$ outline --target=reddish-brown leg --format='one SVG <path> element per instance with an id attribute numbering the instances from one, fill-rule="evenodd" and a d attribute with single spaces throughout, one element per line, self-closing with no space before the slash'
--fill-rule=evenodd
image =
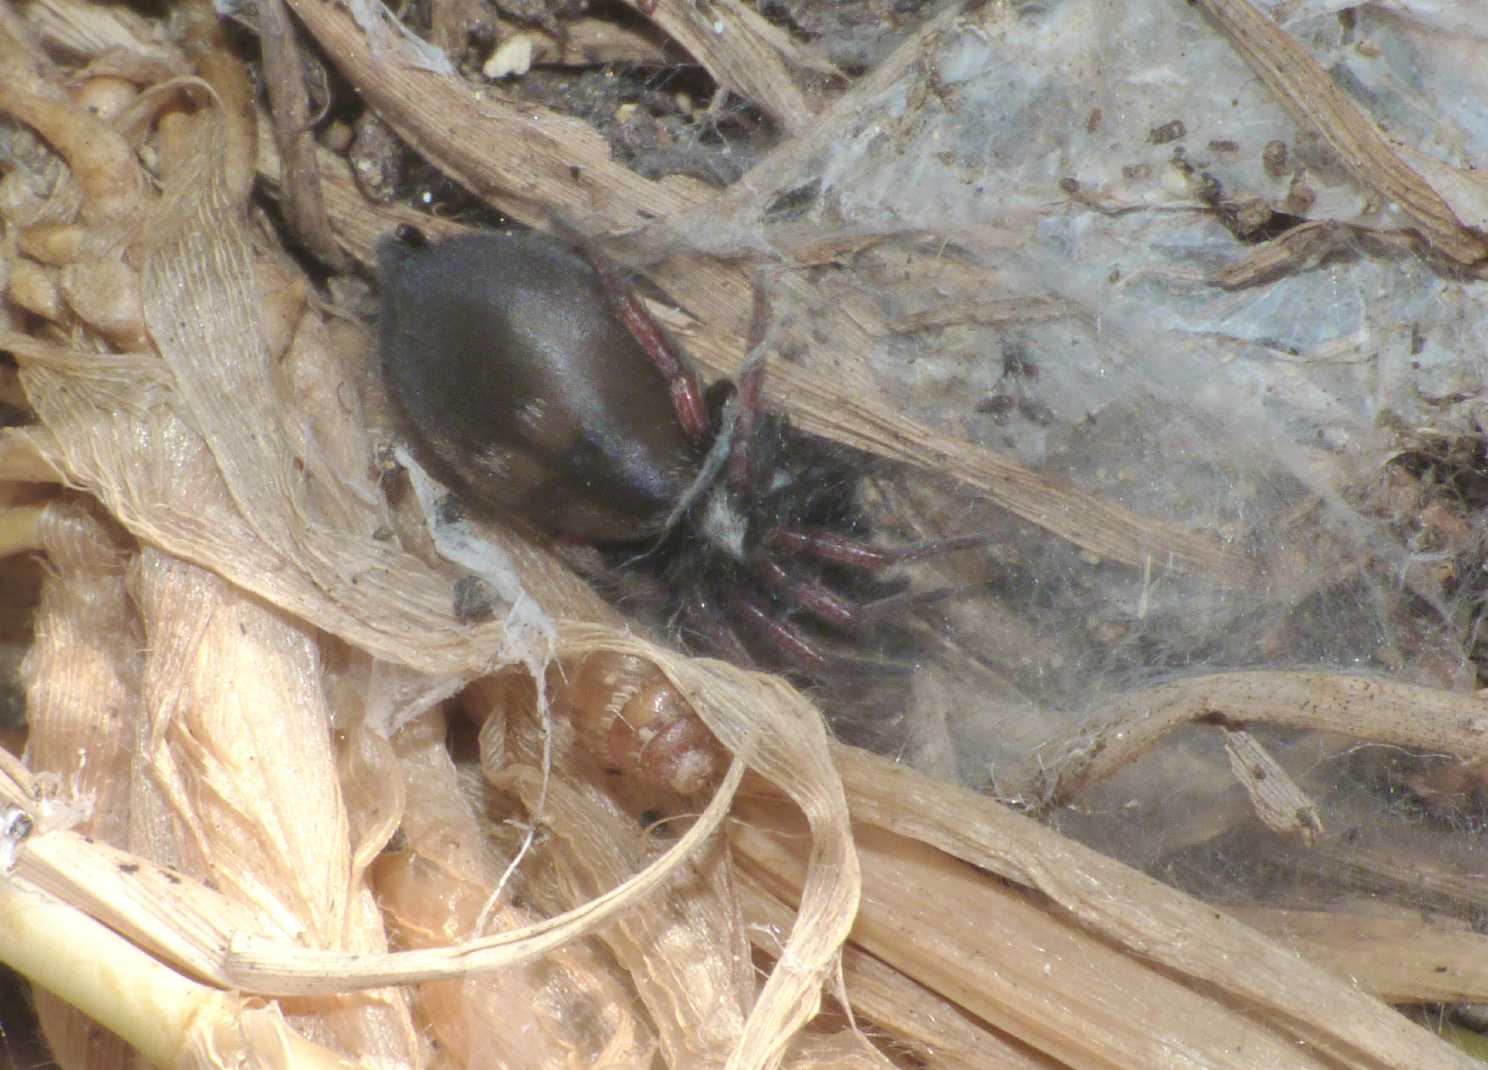
<path id="1" fill-rule="evenodd" d="M 734 610 L 749 627 L 789 662 L 807 672 L 819 675 L 829 667 L 829 661 L 799 631 L 784 621 L 774 616 L 760 600 L 746 593 L 734 605 Z"/>
<path id="2" fill-rule="evenodd" d="M 687 360 L 673 345 L 660 326 L 625 281 L 618 267 L 573 226 L 560 219 L 553 219 L 555 230 L 578 247 L 595 271 L 615 312 L 665 377 L 679 422 L 693 443 L 705 443 L 711 431 L 707 408 L 699 380 Z"/>
<path id="3" fill-rule="evenodd" d="M 752 569 L 787 603 L 836 628 L 850 631 L 898 610 L 955 596 L 962 588 L 947 588 L 926 592 L 902 592 L 865 603 L 847 600 L 819 581 L 797 575 L 762 553 L 752 563 Z M 838 565 L 872 573 L 895 564 L 985 544 L 987 537 L 975 536 L 933 541 L 896 549 L 887 549 L 833 533 L 803 531 L 781 527 L 773 530 L 765 541 L 765 549 L 809 556 Z"/>
<path id="4" fill-rule="evenodd" d="M 757 668 L 756 661 L 730 625 L 702 594 L 695 590 L 683 600 L 682 619 L 704 639 L 709 649 L 725 660 L 744 668 Z"/>
<path id="5" fill-rule="evenodd" d="M 764 545 L 787 554 L 805 554 L 830 563 L 871 571 L 882 569 L 899 563 L 926 558 L 986 544 L 991 536 L 966 536 L 949 539 L 928 541 L 901 548 L 885 548 L 834 533 L 806 531 L 784 527 L 776 527 L 766 537 Z"/>
<path id="6" fill-rule="evenodd" d="M 859 622 L 856 607 L 819 582 L 794 575 L 771 559 L 762 557 L 753 566 L 756 573 L 789 604 L 797 607 L 826 623 L 842 629 L 851 629 Z"/>
<path id="7" fill-rule="evenodd" d="M 775 616 L 763 602 L 747 593 L 731 604 L 731 612 L 784 661 L 815 677 L 821 678 L 834 671 L 876 675 L 909 673 L 915 669 L 914 664 L 880 657 L 857 657 L 834 650 L 821 650 L 789 621 Z"/>
<path id="8" fill-rule="evenodd" d="M 770 315 L 768 298 L 761 281 L 757 279 L 753 291 L 752 313 L 747 345 L 746 360 L 736 385 L 738 408 L 728 463 L 728 484 L 732 489 L 742 491 L 751 487 L 753 473 L 751 448 L 757 423 L 765 366 L 761 353 L 757 352 L 765 341 Z"/>

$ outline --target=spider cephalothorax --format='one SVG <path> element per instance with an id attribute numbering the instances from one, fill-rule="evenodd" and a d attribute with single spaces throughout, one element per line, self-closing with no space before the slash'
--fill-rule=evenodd
<path id="1" fill-rule="evenodd" d="M 666 623 L 685 646 L 818 681 L 848 667 L 883 666 L 880 649 L 891 627 L 863 611 L 862 603 L 894 591 L 876 576 L 881 567 L 924 551 L 886 551 L 868 544 L 854 492 L 865 468 L 861 455 L 795 430 L 759 403 L 762 364 L 754 360 L 736 383 L 720 381 L 704 392 L 691 368 L 608 263 L 534 232 L 470 235 L 432 244 L 410 227 L 381 243 L 383 361 L 388 385 L 438 469 L 471 509 L 512 515 L 551 535 L 590 542 L 604 551 L 616 574 L 643 573 L 664 594 Z M 756 309 L 756 348 L 766 314 Z"/>

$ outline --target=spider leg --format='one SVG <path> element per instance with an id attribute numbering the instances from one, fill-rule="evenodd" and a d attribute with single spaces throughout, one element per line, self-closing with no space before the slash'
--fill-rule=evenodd
<path id="1" fill-rule="evenodd" d="M 732 607 L 734 612 L 777 655 L 790 665 L 818 680 L 837 674 L 851 674 L 854 678 L 907 675 L 915 671 L 914 663 L 890 658 L 856 656 L 831 647 L 821 648 L 792 623 L 775 615 L 765 603 L 753 595 L 743 594 Z"/>
<path id="2" fill-rule="evenodd" d="M 759 409 L 765 367 L 762 348 L 767 335 L 770 312 L 768 297 L 761 282 L 757 278 L 753 291 L 752 311 L 745 362 L 737 381 L 737 414 L 729 451 L 728 485 L 735 491 L 744 491 L 750 487 L 753 479 L 752 446 Z"/>
<path id="3" fill-rule="evenodd" d="M 918 606 L 931 604 L 963 594 L 966 588 L 947 587 L 928 591 L 904 591 L 865 602 L 845 599 L 823 583 L 796 575 L 769 559 L 754 562 L 754 571 L 789 605 L 841 631 L 854 632 L 898 612 Z M 842 662 L 844 656 L 834 655 L 834 660 Z"/>
<path id="4" fill-rule="evenodd" d="M 966 536 L 948 539 L 926 541 L 899 548 L 885 548 L 860 540 L 830 532 L 810 531 L 778 526 L 767 534 L 765 544 L 786 554 L 806 554 L 826 562 L 867 571 L 877 571 L 899 563 L 926 558 L 982 545 L 990 541 L 991 536 Z"/>
<path id="5" fill-rule="evenodd" d="M 742 620 L 789 663 L 810 674 L 820 676 L 828 669 L 830 662 L 799 630 L 772 614 L 764 603 L 753 595 L 743 594 L 734 606 Z"/>
<path id="6" fill-rule="evenodd" d="M 859 622 L 859 613 L 854 604 L 836 594 L 826 584 L 793 574 L 771 559 L 764 557 L 753 564 L 754 571 L 788 603 L 801 609 L 823 622 L 844 630 L 852 630 Z"/>
<path id="7" fill-rule="evenodd" d="M 555 230 L 577 245 L 594 270 L 616 314 L 665 378 L 677 417 L 686 434 L 695 443 L 705 442 L 711 430 L 709 415 L 700 383 L 694 370 L 624 279 L 618 266 L 568 223 L 554 219 Z"/>
<path id="8" fill-rule="evenodd" d="M 719 474 L 726 471 L 726 482 L 730 490 L 740 494 L 747 491 L 753 478 L 751 444 L 754 440 L 764 368 L 763 345 L 769 318 L 769 305 L 762 286 L 757 280 L 754 291 L 754 308 L 749 336 L 749 349 L 737 383 L 723 385 L 732 387 L 732 393 L 723 404 L 715 436 L 707 451 L 697 477 L 675 505 L 665 524 L 669 532 L 681 519 L 713 486 Z"/>
<path id="9" fill-rule="evenodd" d="M 681 609 L 681 615 L 688 625 L 700 635 L 709 650 L 716 651 L 718 656 L 736 665 L 750 669 L 758 668 L 756 661 L 738 635 L 715 605 L 710 602 L 700 588 L 695 587 L 684 599 Z"/>
<path id="10" fill-rule="evenodd" d="M 966 587 L 945 587 L 927 591 L 902 591 L 867 601 L 846 600 L 824 583 L 798 575 L 763 555 L 752 564 L 755 572 L 788 603 L 829 625 L 849 632 L 902 611 L 956 597 L 966 591 Z M 810 555 L 831 564 L 858 569 L 871 574 L 898 563 L 985 544 L 987 538 L 974 536 L 920 543 L 909 547 L 886 549 L 829 532 L 805 532 L 794 529 L 776 528 L 767 543 L 773 548 Z"/>

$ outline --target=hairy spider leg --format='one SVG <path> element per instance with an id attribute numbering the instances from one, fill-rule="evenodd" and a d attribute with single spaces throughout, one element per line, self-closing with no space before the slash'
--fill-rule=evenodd
<path id="1" fill-rule="evenodd" d="M 787 603 L 840 630 L 851 631 L 900 610 L 914 606 L 931 604 L 960 594 L 966 588 L 946 587 L 928 591 L 903 591 L 866 602 L 845 599 L 821 582 L 795 574 L 763 554 L 751 563 L 753 571 Z M 853 544 L 851 558 L 836 557 L 828 559 L 833 563 L 872 572 L 898 562 L 974 546 L 987 541 L 979 536 L 923 544 L 900 551 L 885 551 L 861 543 Z M 804 537 L 815 537 L 816 533 L 793 532 Z M 869 555 L 877 560 L 864 561 Z"/>
<path id="2" fill-rule="evenodd" d="M 819 675 L 827 671 L 829 660 L 798 629 L 772 614 L 760 600 L 747 592 L 731 603 L 734 610 L 750 628 L 758 634 L 789 662 L 810 674 Z"/>
<path id="3" fill-rule="evenodd" d="M 753 571 L 791 605 L 838 629 L 850 631 L 885 616 L 890 612 L 955 596 L 961 589 L 951 587 L 925 592 L 902 592 L 864 603 L 842 598 L 823 583 L 797 575 L 762 553 L 751 563 Z M 873 573 L 896 564 L 983 545 L 989 540 L 989 536 L 969 536 L 924 542 L 901 548 L 884 548 L 834 533 L 775 527 L 764 541 L 765 547 L 788 554 L 804 554 L 832 564 Z"/>
<path id="4" fill-rule="evenodd" d="M 573 239 L 595 271 L 617 316 L 648 355 L 667 381 L 671 398 L 678 420 L 687 436 L 696 444 L 706 443 L 711 431 L 710 420 L 699 379 L 688 361 L 673 344 L 642 301 L 626 283 L 618 266 L 590 242 L 575 235 L 568 225 L 558 224 L 557 229 Z"/>
<path id="5" fill-rule="evenodd" d="M 684 620 L 703 637 L 709 647 L 725 660 L 746 669 L 758 669 L 758 664 L 734 629 L 702 592 L 700 588 L 695 587 L 684 597 L 680 612 Z"/>
<path id="6" fill-rule="evenodd" d="M 766 339 L 771 313 L 769 301 L 762 279 L 755 279 L 746 359 L 735 388 L 735 418 L 729 450 L 727 480 L 729 490 L 745 494 L 754 487 L 753 450 L 766 365 L 762 348 Z M 800 609 L 823 622 L 850 631 L 858 619 L 852 604 L 818 581 L 792 574 L 766 554 L 751 553 L 749 567 L 790 606 Z M 779 621 L 765 630 L 768 637 L 801 660 L 814 664 L 815 654 L 808 640 L 789 625 Z M 758 629 L 759 621 L 754 607 L 745 607 L 745 612 Z"/>
<path id="7" fill-rule="evenodd" d="M 926 541 L 899 548 L 885 548 L 832 532 L 807 531 L 779 526 L 770 531 L 765 540 L 767 545 L 788 554 L 805 554 L 830 563 L 870 571 L 876 571 L 900 563 L 933 557 L 986 544 L 993 536 L 977 535 Z"/>
<path id="8" fill-rule="evenodd" d="M 771 647 L 784 660 L 813 677 L 820 678 L 834 671 L 877 677 L 885 675 L 906 675 L 914 671 L 915 663 L 880 657 L 859 657 L 833 649 L 822 651 L 789 621 L 778 617 L 756 596 L 747 593 L 729 604 L 737 618 Z"/>
<path id="9" fill-rule="evenodd" d="M 770 531 L 763 546 L 790 554 L 805 553 L 822 561 L 872 572 L 897 564 L 985 544 L 989 537 L 973 536 L 923 542 L 908 547 L 887 549 L 835 533 L 807 531 L 780 526 Z M 753 485 L 753 445 L 765 371 L 761 348 L 766 340 L 771 313 L 768 296 L 761 277 L 755 280 L 746 360 L 736 385 L 737 415 L 729 448 L 728 487 L 743 492 Z M 796 575 L 761 553 L 752 562 L 753 571 L 789 603 L 838 628 L 853 629 L 863 618 L 860 608 L 817 581 Z"/>
<path id="10" fill-rule="evenodd" d="M 769 557 L 761 555 L 752 564 L 752 570 L 759 576 L 791 606 L 801 609 L 823 622 L 844 630 L 851 630 L 860 620 L 854 604 L 836 594 L 825 584 L 793 574 Z"/>
<path id="11" fill-rule="evenodd" d="M 730 450 L 727 484 L 735 491 L 744 491 L 752 485 L 753 469 L 751 445 L 755 432 L 765 371 L 762 348 L 766 338 L 770 315 L 769 300 L 761 281 L 756 279 L 753 289 L 752 311 L 747 343 L 746 358 L 736 385 L 737 415 Z"/>
<path id="12" fill-rule="evenodd" d="M 785 568 L 764 550 L 783 549 L 787 554 L 805 551 L 821 560 L 873 572 L 896 563 L 986 542 L 981 538 L 947 540 L 889 551 L 835 533 L 813 532 L 777 527 L 750 558 L 749 569 L 769 586 L 784 603 L 838 629 L 851 632 L 868 618 L 859 605 L 837 594 L 828 585 Z M 770 320 L 770 305 L 762 279 L 756 278 L 746 360 L 736 384 L 736 415 L 729 450 L 727 485 L 735 492 L 746 492 L 754 485 L 753 450 L 765 370 L 763 349 Z M 759 615 L 764 610 L 757 603 L 743 608 L 752 625 L 796 661 L 810 667 L 820 657 L 808 639 L 787 622 L 776 620 L 766 628 Z"/>

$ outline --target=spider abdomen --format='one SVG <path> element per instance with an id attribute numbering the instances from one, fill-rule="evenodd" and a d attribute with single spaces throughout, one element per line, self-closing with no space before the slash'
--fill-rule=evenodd
<path id="1" fill-rule="evenodd" d="M 379 248 L 382 288 L 381 350 L 388 387 L 444 476 L 474 510 L 516 515 L 546 532 L 592 541 L 631 541 L 655 536 L 699 470 L 699 454 L 678 421 L 665 377 L 611 308 L 593 267 L 578 253 L 538 233 L 466 235 L 431 245 L 410 234 L 384 239 Z"/>

